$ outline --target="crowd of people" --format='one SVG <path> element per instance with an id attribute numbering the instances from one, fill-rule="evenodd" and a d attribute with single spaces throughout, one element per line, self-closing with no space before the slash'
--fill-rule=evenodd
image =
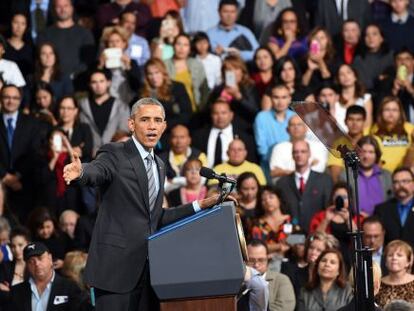
<path id="1" fill-rule="evenodd" d="M 414 91 L 414 1 L 406 0 L 139 0 L 88 1 L 78 0 L 12 0 L 0 2 L 0 310 L 23 310 L 23 304 L 46 308 L 50 292 L 59 291 L 53 304 L 68 304 L 68 310 L 93 310 L 93 299 L 82 275 L 101 200 L 101 189 L 76 183 L 67 184 L 63 177 L 64 167 L 78 155 L 83 163 L 90 162 L 105 143 L 129 141 L 131 133 L 128 123 L 133 105 L 142 97 L 156 98 L 164 107 L 167 127 L 154 152 L 165 162 L 165 208 L 204 199 L 217 193 L 217 183 L 199 176 L 202 165 L 238 180 L 234 191 L 248 244 L 249 264 L 268 282 L 268 310 L 353 310 L 352 282 L 349 277 L 352 264 L 352 242 L 348 232 L 361 223 L 364 245 L 373 249 L 375 301 L 378 307 L 393 310 L 393 306 L 414 310 L 413 246 L 414 242 Z M 291 101 L 313 102 L 348 135 L 336 140 L 337 146 L 349 139 L 356 146 L 360 160 L 358 182 L 361 216 L 351 215 L 343 160 L 328 150 L 291 107 Z"/>

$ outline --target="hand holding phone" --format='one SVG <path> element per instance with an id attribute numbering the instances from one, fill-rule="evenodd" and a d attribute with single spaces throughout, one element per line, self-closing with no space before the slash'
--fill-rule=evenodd
<path id="1" fill-rule="evenodd" d="M 225 73 L 225 82 L 226 86 L 231 87 L 236 87 L 237 85 L 236 79 L 235 72 L 231 70 L 226 70 Z"/>

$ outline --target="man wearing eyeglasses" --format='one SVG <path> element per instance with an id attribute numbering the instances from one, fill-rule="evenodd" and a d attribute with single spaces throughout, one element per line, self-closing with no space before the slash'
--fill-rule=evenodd
<path id="1" fill-rule="evenodd" d="M 0 105 L 1 109 L 0 118 L 0 182 L 6 187 L 7 197 L 9 208 L 15 212 L 22 222 L 25 218 L 30 210 L 33 202 L 34 190 L 33 180 L 34 172 L 34 164 L 33 157 L 38 150 L 40 145 L 39 124 L 33 117 L 20 113 L 19 110 L 22 99 L 22 95 L 20 89 L 14 85 L 5 85 L 2 89 L 0 95 Z"/>
<path id="2" fill-rule="evenodd" d="M 414 173 L 409 168 L 403 167 L 395 170 L 392 175 L 393 191 L 394 197 L 387 201 L 376 206 L 374 214 L 379 217 L 384 226 L 385 232 L 385 244 L 393 240 L 398 239 L 404 240 L 414 246 Z"/>
<path id="3" fill-rule="evenodd" d="M 253 240 L 249 242 L 247 249 L 249 258 L 248 265 L 258 271 L 265 279 L 268 283 L 269 289 L 269 311 L 293 311 L 295 308 L 295 295 L 293 287 L 289 279 L 286 275 L 276 272 L 268 271 L 268 253 L 266 244 L 259 240 Z"/>

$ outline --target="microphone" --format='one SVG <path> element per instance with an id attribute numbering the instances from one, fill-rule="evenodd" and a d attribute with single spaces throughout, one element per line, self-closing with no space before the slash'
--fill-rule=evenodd
<path id="1" fill-rule="evenodd" d="M 235 184 L 237 183 L 236 180 L 235 180 L 224 175 L 220 175 L 215 172 L 211 169 L 206 167 L 201 167 L 200 171 L 200 175 L 208 179 L 216 179 L 222 182 L 227 183 Z"/>

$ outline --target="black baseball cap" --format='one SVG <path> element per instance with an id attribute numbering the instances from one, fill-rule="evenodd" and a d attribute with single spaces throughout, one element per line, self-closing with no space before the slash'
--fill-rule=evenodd
<path id="1" fill-rule="evenodd" d="M 34 256 L 39 256 L 46 252 L 49 252 L 49 250 L 46 245 L 40 242 L 34 242 L 27 244 L 23 251 L 23 256 L 25 261 Z"/>

